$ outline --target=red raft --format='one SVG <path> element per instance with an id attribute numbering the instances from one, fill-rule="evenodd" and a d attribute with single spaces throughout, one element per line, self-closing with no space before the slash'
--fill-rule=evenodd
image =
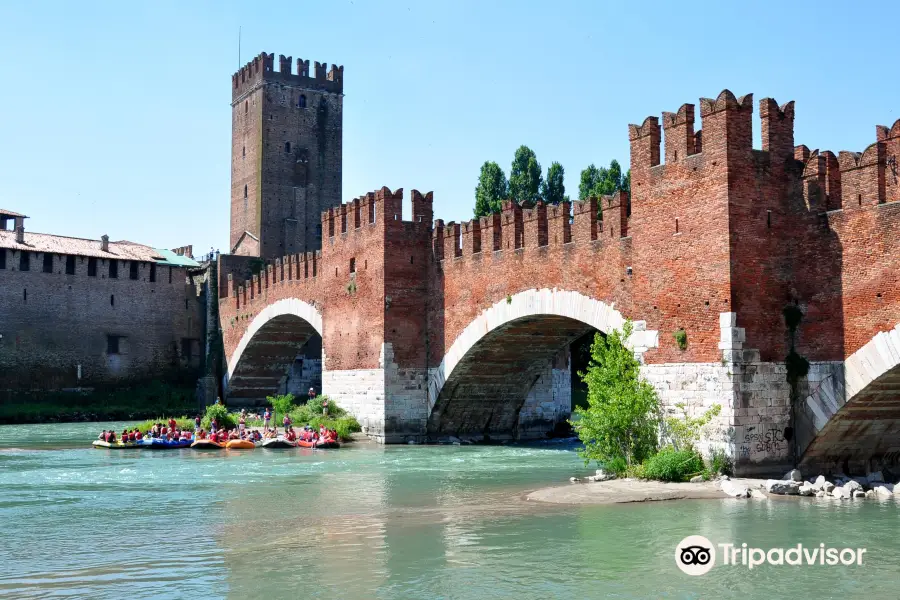
<path id="1" fill-rule="evenodd" d="M 340 443 L 332 439 L 328 438 L 329 439 L 312 441 L 299 440 L 296 444 L 300 447 L 307 448 L 330 449 L 340 447 Z"/>

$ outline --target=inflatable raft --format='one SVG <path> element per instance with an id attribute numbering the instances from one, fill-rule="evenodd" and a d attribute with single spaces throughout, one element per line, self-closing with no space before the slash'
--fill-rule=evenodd
<path id="1" fill-rule="evenodd" d="M 292 448 L 297 447 L 298 443 L 293 441 L 288 440 L 280 436 L 275 438 L 266 439 L 262 441 L 262 448 Z"/>
<path id="2" fill-rule="evenodd" d="M 140 442 L 136 442 L 122 443 L 121 441 L 117 441 L 113 443 L 101 440 L 95 440 L 92 444 L 94 448 L 113 449 L 124 449 L 139 448 L 141 447 Z"/>
<path id="3" fill-rule="evenodd" d="M 326 440 L 308 441 L 301 440 L 297 442 L 297 445 L 304 448 L 314 448 L 323 449 L 340 448 L 340 443 L 334 440 L 327 439 Z"/>
<path id="4" fill-rule="evenodd" d="M 200 439 L 195 441 L 191 444 L 191 448 L 199 450 L 219 450 L 225 448 L 225 444 L 209 439 Z"/>
<path id="5" fill-rule="evenodd" d="M 226 449 L 253 449 L 257 446 L 252 441 L 246 440 L 236 439 L 238 440 L 229 440 L 226 444 Z"/>
<path id="6" fill-rule="evenodd" d="M 192 443 L 192 440 L 171 440 L 160 438 L 146 438 L 137 444 L 142 447 L 152 449 L 173 449 L 190 447 Z"/>

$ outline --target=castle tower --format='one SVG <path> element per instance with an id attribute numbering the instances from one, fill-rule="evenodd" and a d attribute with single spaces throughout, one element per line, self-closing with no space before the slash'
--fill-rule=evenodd
<path id="1" fill-rule="evenodd" d="M 293 73 L 291 57 L 279 56 L 279 69 L 275 71 L 274 54 L 262 53 L 233 75 L 232 94 L 232 142 L 231 253 L 258 256 L 268 259 L 321 248 L 321 212 L 341 204 L 343 66 L 333 66 L 326 73 L 326 64 L 315 62 L 315 74 L 309 75 L 309 60 L 298 59 Z"/>

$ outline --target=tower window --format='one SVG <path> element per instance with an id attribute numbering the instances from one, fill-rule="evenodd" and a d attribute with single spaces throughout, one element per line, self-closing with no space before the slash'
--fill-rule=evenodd
<path id="1" fill-rule="evenodd" d="M 88 260 L 88 276 L 93 277 L 97 277 L 97 258 L 89 257 Z"/>
<path id="2" fill-rule="evenodd" d="M 114 295 L 110 295 L 110 304 L 111 306 L 115 306 L 115 300 Z"/>
<path id="3" fill-rule="evenodd" d="M 30 256 L 28 252 L 22 251 L 21 253 L 20 251 L 19 271 L 30 271 Z"/>
<path id="4" fill-rule="evenodd" d="M 111 355 L 120 353 L 120 346 L 119 342 L 120 340 L 120 336 L 111 335 L 107 335 L 107 354 Z"/>
<path id="5" fill-rule="evenodd" d="M 289 142 L 285 142 L 285 153 L 290 154 L 291 150 L 291 143 Z"/>
<path id="6" fill-rule="evenodd" d="M 350 261 L 350 272 L 351 274 L 356 272 L 355 263 L 355 258 L 351 258 Z"/>
<path id="7" fill-rule="evenodd" d="M 43 258 L 43 273 L 53 273 L 53 258 L 52 254 L 48 253 L 44 253 Z"/>
<path id="8" fill-rule="evenodd" d="M 244 199 L 246 200 L 248 197 L 248 188 L 246 184 L 244 187 Z"/>
<path id="9" fill-rule="evenodd" d="M 245 101 L 245 114 L 248 113 L 248 101 Z"/>
<path id="10" fill-rule="evenodd" d="M 149 281 L 152 282 L 156 282 L 156 264 L 151 262 L 150 266 Z"/>
<path id="11" fill-rule="evenodd" d="M 108 276 L 111 280 L 117 278 L 118 274 L 118 260 L 109 260 L 109 272 Z"/>
<path id="12" fill-rule="evenodd" d="M 6 249 L 4 249 L 0 248 L 0 269 L 6 269 Z"/>
<path id="13" fill-rule="evenodd" d="M 245 147 L 242 147 L 242 158 L 246 156 L 246 151 Z"/>
<path id="14" fill-rule="evenodd" d="M 129 275 L 131 280 L 137 280 L 139 276 L 139 264 L 135 261 L 130 262 L 130 271 Z"/>
<path id="15" fill-rule="evenodd" d="M 66 255 L 66 262 L 65 271 L 67 275 L 75 275 L 75 255 Z"/>
<path id="16" fill-rule="evenodd" d="M 298 107 L 301 108 L 306 108 L 307 104 L 306 96 L 302 94 L 301 94 L 298 99 Z"/>

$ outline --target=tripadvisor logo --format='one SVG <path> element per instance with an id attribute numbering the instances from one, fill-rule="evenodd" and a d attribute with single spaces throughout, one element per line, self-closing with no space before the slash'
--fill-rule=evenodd
<path id="1" fill-rule="evenodd" d="M 837 566 L 863 565 L 863 555 L 868 551 L 864 548 L 840 548 L 826 547 L 824 543 L 810 547 L 798 544 L 789 548 L 774 548 L 766 549 L 751 547 L 744 543 L 740 544 L 726 543 L 714 544 L 707 538 L 695 535 L 686 537 L 675 548 L 675 562 L 679 569 L 686 574 L 694 576 L 706 574 L 716 565 L 718 555 L 720 564 L 724 566 L 744 567 L 750 570 L 764 565 L 775 566 L 809 566 L 818 565 Z"/>

